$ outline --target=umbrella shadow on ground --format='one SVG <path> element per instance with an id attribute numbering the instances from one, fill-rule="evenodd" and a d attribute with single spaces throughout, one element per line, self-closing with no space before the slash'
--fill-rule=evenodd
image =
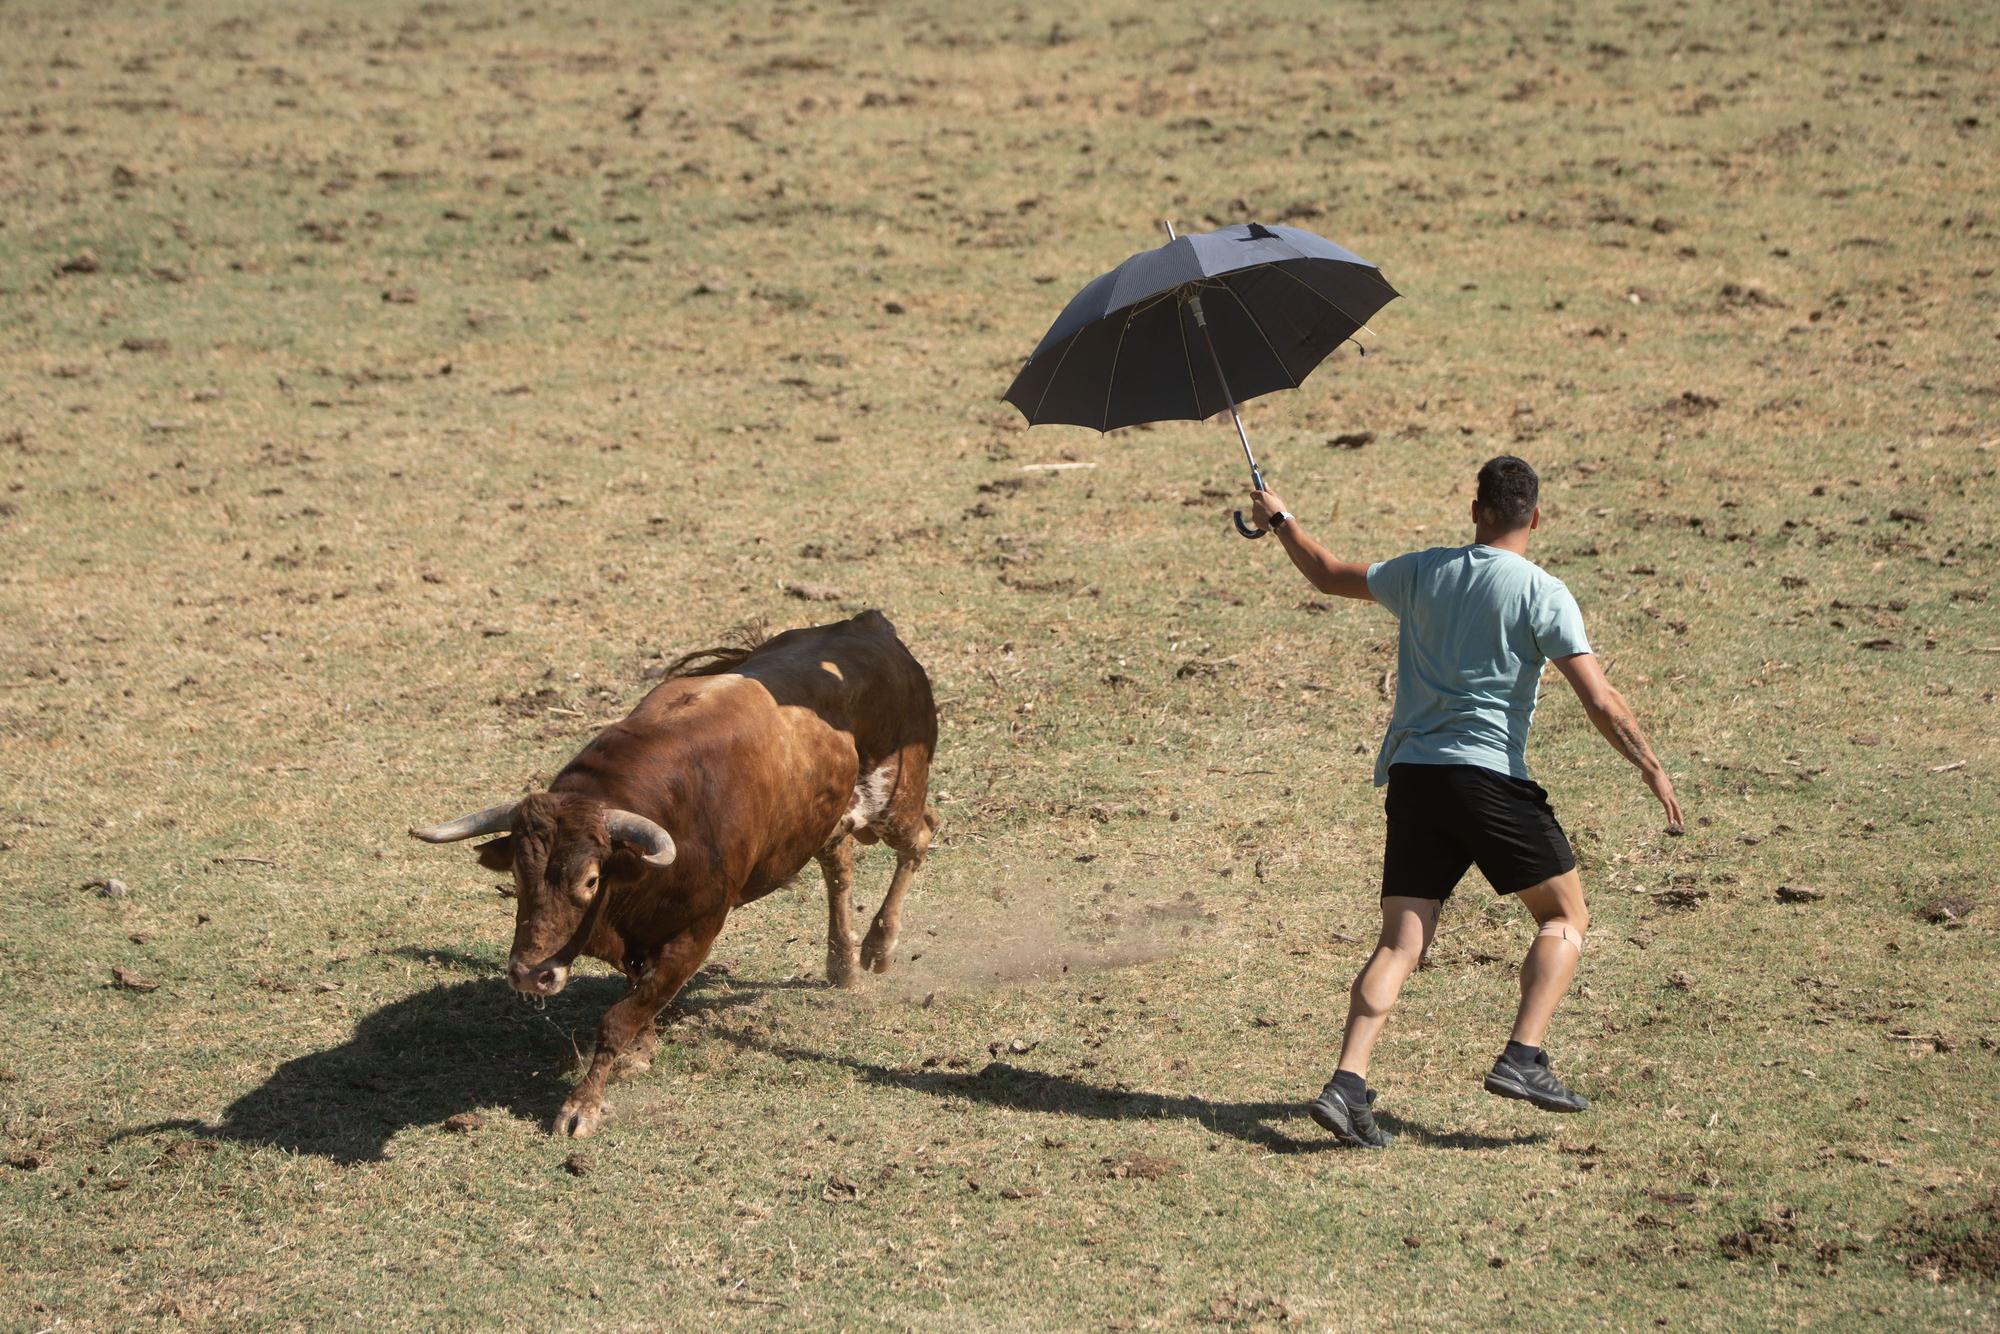
<path id="1" fill-rule="evenodd" d="M 493 972 L 493 961 L 444 950 L 413 949 L 407 956 L 459 964 L 485 975 L 475 980 L 443 983 L 389 1004 L 362 1018 L 346 1042 L 287 1061 L 258 1086 L 230 1103 L 217 1124 L 185 1119 L 129 1128 L 119 1138 L 175 1130 L 324 1157 L 343 1165 L 382 1160 L 390 1140 L 409 1127 L 439 1124 L 454 1114 L 493 1107 L 544 1125 L 551 1120 L 572 1086 L 563 1072 L 592 1046 L 599 1015 L 626 992 L 622 978 L 581 976 L 542 1009 L 523 999 Z M 718 1010 L 750 1000 L 763 989 L 808 983 L 722 984 L 719 973 L 703 970 L 667 1015 Z"/>
<path id="2" fill-rule="evenodd" d="M 1192 1095 L 1171 1095 L 1103 1086 L 1068 1076 L 1023 1068 L 995 1059 L 976 1071 L 901 1069 L 766 1041 L 724 1028 L 714 1028 L 711 1034 L 746 1049 L 760 1050 L 788 1062 L 809 1061 L 846 1070 L 867 1084 L 1011 1109 L 1114 1121 L 1175 1119 L 1195 1121 L 1208 1130 L 1281 1154 L 1311 1153 L 1346 1147 L 1315 1126 L 1304 1113 L 1305 1097 L 1284 1101 L 1219 1101 Z M 1538 1143 L 1546 1137 L 1538 1132 L 1499 1136 L 1466 1131 L 1442 1132 L 1415 1121 L 1383 1113 L 1377 1118 L 1386 1130 L 1430 1147 L 1470 1150 L 1502 1149 Z"/>

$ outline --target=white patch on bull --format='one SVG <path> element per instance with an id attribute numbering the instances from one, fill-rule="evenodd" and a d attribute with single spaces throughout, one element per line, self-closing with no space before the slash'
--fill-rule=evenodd
<path id="1" fill-rule="evenodd" d="M 893 762 L 883 764 L 874 770 L 861 776 L 855 787 L 852 806 L 841 822 L 841 833 L 849 833 L 873 825 L 884 815 L 893 792 L 896 771 Z"/>

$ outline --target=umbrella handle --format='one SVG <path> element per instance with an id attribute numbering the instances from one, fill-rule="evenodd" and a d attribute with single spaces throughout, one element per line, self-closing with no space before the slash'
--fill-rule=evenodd
<path id="1" fill-rule="evenodd" d="M 1242 537 L 1249 539 L 1256 539 L 1267 535 L 1270 530 L 1251 527 L 1246 523 L 1242 512 L 1239 510 L 1234 513 L 1235 528 Z M 1253 489 L 1260 492 L 1265 489 L 1260 470 L 1252 463 L 1251 470 Z"/>

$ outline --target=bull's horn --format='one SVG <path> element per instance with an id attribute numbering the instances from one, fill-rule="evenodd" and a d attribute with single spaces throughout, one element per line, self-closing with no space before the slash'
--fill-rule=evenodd
<path id="1" fill-rule="evenodd" d="M 459 841 L 509 830 L 518 803 L 508 803 L 490 807 L 441 824 L 425 828 L 413 828 L 409 831 L 413 837 L 433 844 Z"/>
<path id="2" fill-rule="evenodd" d="M 602 813 L 606 827 L 613 841 L 630 845 L 649 864 L 662 867 L 671 865 L 675 861 L 676 847 L 670 834 L 658 824 L 641 816 L 620 809 L 608 808 Z"/>

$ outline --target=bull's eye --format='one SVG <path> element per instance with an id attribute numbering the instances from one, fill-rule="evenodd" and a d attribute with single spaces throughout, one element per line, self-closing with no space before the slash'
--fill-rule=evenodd
<path id="1" fill-rule="evenodd" d="M 585 879 L 584 884 L 584 888 L 588 890 L 594 890 L 598 887 L 599 878 L 597 874 L 592 874 Z"/>

